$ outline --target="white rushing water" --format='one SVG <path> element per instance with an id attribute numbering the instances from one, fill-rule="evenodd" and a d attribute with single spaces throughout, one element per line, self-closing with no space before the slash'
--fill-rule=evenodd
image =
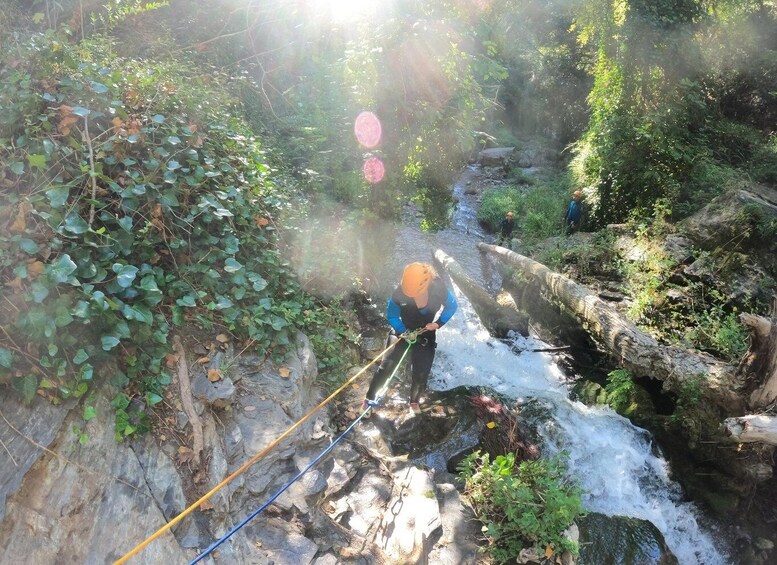
<path id="1" fill-rule="evenodd" d="M 724 565 L 729 562 L 715 546 L 713 533 L 700 526 L 698 510 L 692 503 L 683 502 L 679 486 L 669 478 L 667 462 L 655 453 L 650 434 L 608 408 L 589 407 L 569 399 L 569 392 L 563 375 L 547 354 L 527 352 L 516 354 L 509 345 L 491 338 L 464 297 L 459 292 L 460 310 L 438 335 L 438 351 L 429 388 L 442 390 L 463 386 L 483 386 L 520 402 L 539 400 L 552 415 L 541 430 L 543 452 L 549 455 L 564 450 L 570 473 L 586 493 L 583 498 L 585 509 L 613 516 L 629 516 L 651 521 L 662 533 L 681 565 Z M 513 348 L 532 349 L 546 347 L 541 341 L 517 337 Z"/>
<path id="2" fill-rule="evenodd" d="M 491 338 L 464 296 L 459 291 L 460 310 L 438 335 L 438 351 L 429 385 L 431 389 L 444 390 L 460 386 L 478 386 L 487 387 L 518 402 L 537 400 L 547 407 L 551 415 L 541 430 L 544 454 L 552 454 L 564 451 L 570 472 L 585 492 L 583 499 L 585 509 L 613 516 L 630 516 L 651 521 L 662 533 L 681 565 L 726 565 L 729 561 L 714 543 L 715 532 L 701 525 L 702 517 L 694 504 L 683 501 L 679 486 L 669 478 L 668 464 L 655 450 L 650 433 L 635 426 L 609 408 L 590 407 L 569 398 L 569 390 L 562 373 L 548 354 L 516 351 L 548 347 L 536 339 L 516 337 L 513 346 Z M 463 195 L 463 186 L 477 170 L 469 169 L 457 184 L 453 193 L 461 199 L 452 227 L 436 234 L 423 233 L 408 221 L 399 236 L 394 252 L 394 262 L 398 268 L 410 261 L 427 261 L 435 248 L 440 248 L 456 260 L 476 279 L 483 280 L 475 244 L 484 237 L 474 222 L 474 198 Z"/>

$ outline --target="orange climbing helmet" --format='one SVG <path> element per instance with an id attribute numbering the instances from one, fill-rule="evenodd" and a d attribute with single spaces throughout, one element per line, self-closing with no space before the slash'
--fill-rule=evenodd
<path id="1" fill-rule="evenodd" d="M 582 191 L 578 190 L 575 190 L 573 193 L 573 197 L 576 197 L 581 198 L 583 195 Z"/>
<path id="2" fill-rule="evenodd" d="M 411 298 L 415 298 L 423 294 L 428 288 L 435 275 L 435 271 L 431 265 L 418 262 L 407 264 L 403 272 L 401 283 L 402 292 L 407 296 Z"/>

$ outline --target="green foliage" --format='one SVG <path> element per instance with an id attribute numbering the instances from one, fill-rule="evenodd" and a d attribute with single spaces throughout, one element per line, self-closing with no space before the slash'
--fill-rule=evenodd
<path id="1" fill-rule="evenodd" d="M 684 429 L 693 433 L 693 430 L 698 430 L 698 426 L 696 410 L 702 397 L 703 388 L 707 386 L 706 380 L 706 375 L 696 375 L 683 382 L 678 393 L 674 410 L 671 416 L 671 420 L 676 423 L 682 425 Z"/>
<path id="2" fill-rule="evenodd" d="M 713 352 L 731 362 L 738 361 L 747 350 L 749 343 L 748 333 L 744 327 L 739 321 L 736 313 L 728 310 L 728 306 L 724 296 L 714 288 L 702 293 L 703 302 L 700 308 L 693 310 L 689 317 L 689 323 L 682 340 L 696 348 Z"/>
<path id="3" fill-rule="evenodd" d="M 290 198 L 289 190 L 275 184 L 261 143 L 230 112 L 230 99 L 219 86 L 219 75 L 184 64 L 164 63 L 153 69 L 144 62 L 111 58 L 109 47 L 97 40 L 73 47 L 50 36 L 33 40 L 34 65 L 24 72 L 5 68 L 0 96 L 19 120 L 8 124 L 0 143 L 2 185 L 0 203 L 11 228 L 0 237 L 0 266 L 4 280 L 13 282 L 0 290 L 8 301 L 0 313 L 5 329 L 0 379 L 11 381 L 27 401 L 39 389 L 53 399 L 85 396 L 96 376 L 103 374 L 128 391 L 115 400 L 117 435 L 125 437 L 148 428 L 148 416 L 130 398 L 142 397 L 149 406 L 158 402 L 171 377 L 162 363 L 172 329 L 192 323 L 208 329 L 218 326 L 247 341 L 259 352 L 281 357 L 294 339 L 296 328 L 305 326 L 305 310 L 316 308 L 304 295 L 276 245 L 275 226 Z M 104 369 L 106 360 L 114 361 L 113 370 Z M 14 344 L 27 344 L 25 353 Z"/>
<path id="4" fill-rule="evenodd" d="M 607 394 L 608 404 L 618 413 L 623 414 L 627 412 L 632 403 L 635 386 L 630 372 L 626 369 L 616 369 L 608 374 L 605 390 Z"/>
<path id="5" fill-rule="evenodd" d="M 445 228 L 449 225 L 452 214 L 452 205 L 454 201 L 450 188 L 446 186 L 431 186 L 420 188 L 412 200 L 419 208 L 423 215 L 421 226 L 425 231 L 437 231 Z"/>
<path id="6" fill-rule="evenodd" d="M 319 370 L 326 374 L 323 378 L 328 381 L 342 378 L 344 371 L 353 360 L 344 344 L 358 344 L 359 337 L 350 324 L 340 301 L 334 300 L 327 304 L 321 304 L 316 308 L 305 311 L 305 328 L 308 332 L 317 361 Z"/>
<path id="7" fill-rule="evenodd" d="M 556 554 L 567 550 L 577 554 L 578 549 L 575 543 L 561 535 L 582 511 L 580 490 L 565 478 L 563 464 L 558 460 L 523 461 L 517 467 L 514 454 L 498 456 L 492 461 L 487 453 L 483 455 L 478 451 L 463 459 L 458 468 L 461 477 L 465 482 L 465 494 L 483 525 L 482 530 L 489 544 L 489 550 L 498 563 L 513 562 L 523 547 L 535 547 L 542 556 L 548 546 Z"/>
<path id="8" fill-rule="evenodd" d="M 521 190 L 512 186 L 490 189 L 484 192 L 478 212 L 478 221 L 492 231 L 498 231 L 499 224 L 507 211 L 511 210 L 515 213 L 516 229 L 515 234 L 520 236 L 525 243 L 530 244 L 560 233 L 561 221 L 570 198 L 570 179 L 566 174 L 547 180 L 539 181 L 529 190 Z"/>
<path id="9" fill-rule="evenodd" d="M 594 220 L 600 224 L 653 216 L 655 201 L 662 199 L 669 204 L 673 219 L 688 215 L 746 175 L 762 180 L 777 178 L 777 161 L 764 132 L 772 131 L 777 120 L 777 99 L 767 92 L 775 77 L 775 12 L 753 2 L 733 10 L 716 5 L 708 14 L 703 12 L 704 4 L 688 0 L 675 0 L 658 4 L 635 0 L 619 3 L 592 3 L 580 19 L 581 38 L 597 41 L 598 51 L 594 86 L 589 96 L 592 112 L 588 129 L 577 145 L 573 171 L 579 183 L 595 189 Z"/>

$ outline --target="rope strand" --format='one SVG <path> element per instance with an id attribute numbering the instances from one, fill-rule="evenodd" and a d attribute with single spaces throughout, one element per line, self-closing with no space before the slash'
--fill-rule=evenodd
<path id="1" fill-rule="evenodd" d="M 387 346 L 387 347 L 363 368 L 307 414 L 289 428 L 266 447 L 250 459 L 234 472 L 191 505 L 114 563 L 114 565 L 122 565 L 139 553 L 152 542 L 158 538 L 177 524 L 222 488 L 228 484 L 266 454 L 282 440 L 289 435 L 341 392 L 349 386 L 369 368 L 388 353 L 399 341 Z"/>
<path id="2" fill-rule="evenodd" d="M 368 406 L 346 429 L 346 430 L 338 437 L 320 454 L 292 479 L 288 482 L 266 502 L 256 510 L 250 514 L 223 536 L 212 544 L 201 554 L 189 563 L 189 565 L 195 565 L 206 557 L 270 505 L 299 479 L 334 449 L 334 448 L 365 416 L 373 407 L 378 404 L 378 400 L 387 389 L 390 382 L 396 374 L 401 364 L 415 341 L 409 342 L 407 347 L 396 366 L 377 396 L 375 401 L 368 402 Z"/>

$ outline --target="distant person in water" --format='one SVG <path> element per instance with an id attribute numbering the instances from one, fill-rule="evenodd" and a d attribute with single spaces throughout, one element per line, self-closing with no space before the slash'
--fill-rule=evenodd
<path id="1" fill-rule="evenodd" d="M 582 199 L 583 193 L 579 190 L 573 191 L 572 200 L 569 205 L 563 220 L 563 226 L 565 227 L 567 235 L 579 230 L 584 219 L 585 208 Z"/>
<path id="2" fill-rule="evenodd" d="M 512 211 L 508 211 L 500 224 L 500 233 L 496 243 L 501 246 L 507 243 L 506 247 L 511 248 L 512 234 L 515 224 L 514 219 L 514 215 Z"/>
<path id="3" fill-rule="evenodd" d="M 458 306 L 454 293 L 438 275 L 432 266 L 428 264 L 416 262 L 408 265 L 404 269 L 400 285 L 395 288 L 388 301 L 386 316 L 392 328 L 387 341 L 388 346 L 398 341 L 401 334 L 405 334 L 404 339 L 409 342 L 415 340 L 408 355 L 412 370 L 412 377 L 410 393 L 410 408 L 413 413 L 419 413 L 421 396 L 425 391 L 436 351 L 436 331 L 451 319 Z M 361 410 L 366 410 L 392 373 L 406 349 L 402 344 L 398 344 L 384 358 L 373 378 Z"/>

